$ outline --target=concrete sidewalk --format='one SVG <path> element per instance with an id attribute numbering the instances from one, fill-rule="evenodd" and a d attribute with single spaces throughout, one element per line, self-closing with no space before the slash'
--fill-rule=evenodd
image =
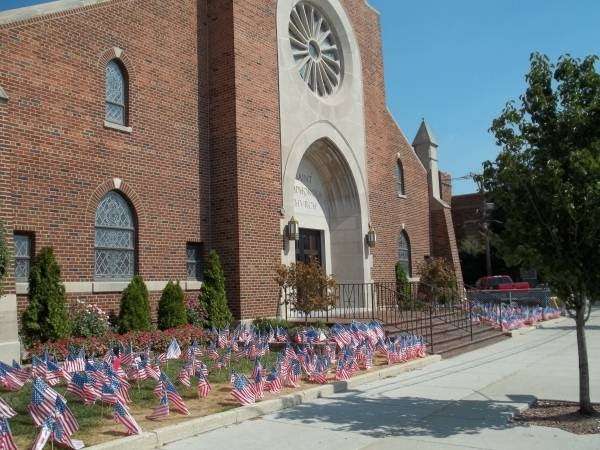
<path id="1" fill-rule="evenodd" d="M 340 449 L 447 449 L 466 448 L 489 449 L 600 449 L 600 436 L 577 436 L 557 429 L 517 426 L 509 423 L 509 418 L 536 398 L 570 400 L 578 400 L 577 348 L 573 320 L 565 319 L 491 346 L 399 376 L 364 385 L 357 390 L 335 395 L 234 426 L 217 430 L 168 446 L 172 450 L 222 448 L 251 450 L 275 447 L 279 450 L 315 448 Z M 600 310 L 595 310 L 588 326 L 588 339 L 593 401 L 600 402 Z"/>

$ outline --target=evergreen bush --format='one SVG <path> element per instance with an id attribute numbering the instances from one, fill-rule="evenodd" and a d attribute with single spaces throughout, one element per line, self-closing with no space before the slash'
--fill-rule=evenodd
<path id="1" fill-rule="evenodd" d="M 178 283 L 174 283 L 169 281 L 162 293 L 158 308 L 158 328 L 161 330 L 180 327 L 187 323 L 187 315 L 184 292 Z"/>
<path id="2" fill-rule="evenodd" d="M 31 342 L 39 341 L 44 342 L 51 340 L 63 339 L 70 336 L 70 324 L 64 286 L 61 281 L 60 268 L 54 256 L 52 248 L 47 247 L 42 249 L 32 264 L 29 277 L 29 304 L 22 317 L 22 329 L 25 339 Z"/>
<path id="3" fill-rule="evenodd" d="M 395 272 L 396 290 L 399 297 L 399 301 L 401 305 L 408 305 L 411 299 L 410 284 L 406 270 L 401 262 L 397 262 L 395 266 Z"/>
<path id="4" fill-rule="evenodd" d="M 149 302 L 149 296 L 147 288 L 141 276 L 136 275 L 122 294 L 118 323 L 119 333 L 125 333 L 132 331 L 150 331 L 151 327 L 151 318 Z"/>
<path id="5" fill-rule="evenodd" d="M 204 281 L 200 293 L 199 300 L 202 305 L 203 309 L 206 313 L 206 317 L 204 321 L 204 326 L 210 328 L 224 328 L 232 322 L 233 318 L 227 302 L 225 287 L 225 279 L 218 254 L 213 250 L 209 254 L 207 267 L 204 272 Z"/>

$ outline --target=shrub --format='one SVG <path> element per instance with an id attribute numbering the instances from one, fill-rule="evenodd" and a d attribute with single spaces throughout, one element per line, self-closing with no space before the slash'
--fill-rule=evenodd
<path id="1" fill-rule="evenodd" d="M 418 272 L 420 277 L 419 292 L 419 299 L 430 302 L 435 301 L 444 303 L 452 301 L 457 298 L 457 281 L 453 266 L 444 258 L 429 258 L 419 267 Z"/>
<path id="2" fill-rule="evenodd" d="M 56 355 L 60 360 L 67 357 L 71 349 L 77 350 L 83 347 L 87 354 L 99 356 L 105 354 L 109 349 L 121 346 L 126 347 L 132 346 L 133 351 L 137 352 L 149 350 L 160 353 L 165 351 L 174 337 L 183 348 L 195 341 L 200 342 L 204 336 L 203 329 L 188 325 L 180 328 L 161 331 L 135 331 L 121 335 L 110 332 L 103 335 L 87 338 L 77 337 L 44 343 L 39 343 L 29 348 L 29 353 L 33 355 L 40 355 L 47 350 L 51 354 Z"/>
<path id="3" fill-rule="evenodd" d="M 206 317 L 203 323 L 205 327 L 223 328 L 227 326 L 232 322 L 233 318 L 228 306 L 225 288 L 225 279 L 218 254 L 214 250 L 210 252 L 207 266 L 204 272 L 204 280 L 199 298 L 201 306 L 206 313 Z"/>
<path id="4" fill-rule="evenodd" d="M 158 307 L 158 328 L 161 330 L 180 327 L 187 323 L 187 317 L 185 303 L 185 296 L 183 291 L 179 284 L 169 281 L 162 293 Z"/>
<path id="5" fill-rule="evenodd" d="M 402 304 L 406 304 L 410 303 L 411 297 L 410 283 L 408 277 L 407 273 L 401 262 L 397 262 L 395 266 L 395 272 L 396 290 L 399 296 L 399 302 Z"/>
<path id="6" fill-rule="evenodd" d="M 186 305 L 186 310 L 187 320 L 188 324 L 199 327 L 204 327 L 207 316 L 202 304 L 197 297 L 192 297 L 187 300 Z"/>
<path id="7" fill-rule="evenodd" d="M 110 323 L 108 314 L 96 305 L 91 305 L 77 299 L 77 304 L 72 316 L 72 332 L 73 336 L 86 338 L 102 336 L 106 335 L 110 330 Z"/>
<path id="8" fill-rule="evenodd" d="M 132 331 L 149 331 L 151 328 L 151 321 L 148 290 L 141 276 L 136 275 L 122 294 L 118 323 L 118 328 L 120 333 L 126 333 Z"/>
<path id="9" fill-rule="evenodd" d="M 6 243 L 5 230 L 4 224 L 0 219 L 0 296 L 3 294 L 4 280 L 8 271 L 8 267 L 10 259 L 10 253 L 8 247 Z"/>
<path id="10" fill-rule="evenodd" d="M 283 319 L 258 318 L 253 321 L 253 325 L 257 328 L 257 330 L 263 333 L 269 332 L 270 329 L 275 329 L 278 327 L 287 330 L 293 327 L 293 324 L 290 323 Z"/>
<path id="11" fill-rule="evenodd" d="M 301 262 L 292 264 L 289 266 L 282 265 L 277 271 L 276 281 L 280 287 L 286 291 L 287 296 L 287 300 L 295 310 L 299 311 L 305 315 L 305 321 L 308 321 L 308 317 L 312 311 L 323 311 L 335 306 L 336 303 L 335 290 L 336 283 L 334 278 L 327 275 L 325 271 L 316 260 L 312 260 L 307 264 Z"/>
<path id="12" fill-rule="evenodd" d="M 65 289 L 61 281 L 60 268 L 54 257 L 53 250 L 48 247 L 42 249 L 32 264 L 29 277 L 29 303 L 22 317 L 22 330 L 26 340 L 45 342 L 49 340 L 63 339 L 70 335 L 70 324 L 65 295 Z"/>

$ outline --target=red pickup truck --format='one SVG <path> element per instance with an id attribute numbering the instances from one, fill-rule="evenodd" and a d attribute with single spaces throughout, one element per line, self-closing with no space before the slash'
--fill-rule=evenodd
<path id="1" fill-rule="evenodd" d="M 467 291 L 468 298 L 472 301 L 486 303 L 506 302 L 529 303 L 547 305 L 550 297 L 550 291 L 546 288 L 533 288 L 526 282 L 513 282 L 511 276 L 501 275 L 496 276 L 482 277 L 477 282 L 475 288 Z"/>
<path id="2" fill-rule="evenodd" d="M 476 288 L 480 290 L 525 290 L 530 289 L 529 283 L 525 282 L 514 282 L 510 276 L 502 275 L 498 275 L 496 276 L 489 276 L 480 278 L 476 283 Z"/>

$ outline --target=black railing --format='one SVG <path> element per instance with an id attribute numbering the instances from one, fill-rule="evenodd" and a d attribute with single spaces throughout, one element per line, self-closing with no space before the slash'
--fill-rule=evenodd
<path id="1" fill-rule="evenodd" d="M 408 283 L 400 286 L 395 282 L 378 282 L 374 283 L 345 283 L 337 284 L 332 293 L 336 305 L 326 310 L 313 311 L 307 316 L 293 309 L 290 292 L 284 292 L 284 308 L 286 320 L 301 320 L 335 322 L 349 322 L 355 320 L 377 320 L 398 331 L 421 335 L 428 341 L 433 352 L 433 343 L 434 327 L 441 322 L 449 325 L 453 328 L 464 331 L 472 337 L 473 335 L 470 303 L 463 300 L 456 289 L 439 288 L 417 282 Z"/>

